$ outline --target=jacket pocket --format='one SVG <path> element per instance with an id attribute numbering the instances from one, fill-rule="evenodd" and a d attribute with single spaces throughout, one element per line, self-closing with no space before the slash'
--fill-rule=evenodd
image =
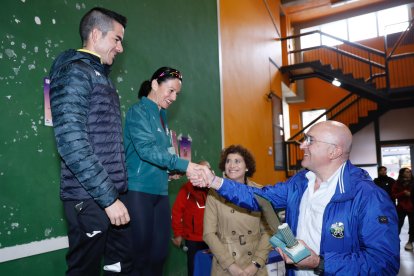
<path id="1" fill-rule="evenodd" d="M 106 214 L 104 210 L 103 210 L 92 200 L 86 200 L 74 206 L 77 212 L 77 218 L 79 226 L 83 232 L 85 232 L 89 237 L 93 237 L 97 234 L 105 232 L 109 226 L 109 219 Z"/>

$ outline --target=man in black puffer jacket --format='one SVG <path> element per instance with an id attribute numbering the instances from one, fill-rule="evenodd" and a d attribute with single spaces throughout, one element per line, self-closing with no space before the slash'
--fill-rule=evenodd
<path id="1" fill-rule="evenodd" d="M 102 8 L 94 8 L 84 15 L 80 24 L 80 33 L 83 45 L 82 49 L 65 51 L 55 60 L 50 71 L 51 87 L 51 107 L 57 147 L 61 160 L 61 184 L 60 195 L 63 202 L 68 225 L 69 250 L 66 258 L 68 266 L 67 275 L 100 275 L 102 257 L 104 257 L 104 272 L 109 273 L 127 273 L 132 265 L 130 258 L 128 236 L 127 236 L 129 217 L 128 211 L 122 201 L 127 185 L 119 98 L 116 89 L 108 77 L 109 69 L 116 55 L 123 52 L 122 41 L 127 20 L 124 16 Z"/>

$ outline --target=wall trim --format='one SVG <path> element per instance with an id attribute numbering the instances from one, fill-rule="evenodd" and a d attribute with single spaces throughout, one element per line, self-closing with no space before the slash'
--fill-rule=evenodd
<path id="1" fill-rule="evenodd" d="M 26 244 L 18 245 L 2 248 L 0 248 L 0 263 L 18 259 L 36 255 L 66 248 L 69 246 L 68 239 L 67 235 L 66 236 L 58 237 L 39 241 L 31 242 Z"/>
<path id="2" fill-rule="evenodd" d="M 279 71 L 281 67 L 270 57 L 269 58 L 269 62 L 275 66 Z"/>
<path id="3" fill-rule="evenodd" d="M 410 145 L 414 144 L 414 139 L 404 139 L 400 140 L 395 140 L 379 141 L 381 147 L 382 146 L 389 146 L 396 145 L 394 146 L 406 145 Z"/>
<path id="4" fill-rule="evenodd" d="M 281 33 L 277 27 L 275 18 L 274 18 L 272 13 L 266 0 L 263 0 L 264 3 L 268 12 L 275 29 L 277 34 L 279 38 L 281 37 Z"/>
<path id="5" fill-rule="evenodd" d="M 221 37 L 221 24 L 220 15 L 221 17 L 220 8 L 220 0 L 217 0 L 217 16 L 218 36 L 218 42 L 219 62 L 219 69 L 220 89 L 220 108 L 221 116 L 220 114 L 221 120 L 221 148 L 224 148 L 225 142 L 225 135 L 224 114 L 224 104 L 223 85 L 222 58 Z"/>

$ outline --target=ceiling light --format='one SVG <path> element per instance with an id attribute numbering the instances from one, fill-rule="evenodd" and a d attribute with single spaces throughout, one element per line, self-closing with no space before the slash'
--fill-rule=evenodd
<path id="1" fill-rule="evenodd" d="M 341 82 L 336 78 L 334 78 L 332 82 L 333 85 L 339 87 L 341 86 Z"/>
<path id="2" fill-rule="evenodd" d="M 359 1 L 360 0 L 347 0 L 343 1 L 341 0 L 337 1 L 339 0 L 333 1 L 331 0 L 331 8 L 334 8 L 339 7 L 343 5 L 348 4 Z"/>

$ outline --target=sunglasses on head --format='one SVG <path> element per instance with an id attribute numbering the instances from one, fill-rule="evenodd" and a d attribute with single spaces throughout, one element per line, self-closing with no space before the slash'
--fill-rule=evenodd
<path id="1" fill-rule="evenodd" d="M 181 82 L 182 80 L 182 75 L 179 71 L 175 70 L 167 72 L 162 72 L 158 77 L 158 78 L 167 77 L 169 76 L 170 77 L 178 78 Z"/>

